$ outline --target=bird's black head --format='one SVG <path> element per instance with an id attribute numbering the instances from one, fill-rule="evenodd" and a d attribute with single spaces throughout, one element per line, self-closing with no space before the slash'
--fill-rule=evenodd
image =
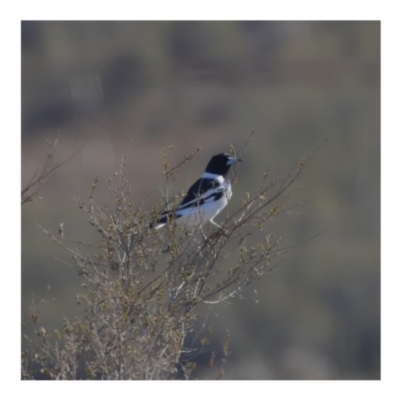
<path id="1" fill-rule="evenodd" d="M 212 157 L 207 166 L 205 172 L 206 172 L 218 175 L 226 176 L 228 173 L 231 166 L 238 163 L 242 162 L 242 160 L 234 157 L 229 154 L 225 153 L 221 153 Z"/>

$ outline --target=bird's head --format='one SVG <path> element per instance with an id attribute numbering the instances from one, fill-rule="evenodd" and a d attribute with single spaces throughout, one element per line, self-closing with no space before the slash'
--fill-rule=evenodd
<path id="1" fill-rule="evenodd" d="M 218 175 L 226 176 L 228 173 L 231 166 L 236 164 L 242 162 L 242 159 L 237 158 L 227 153 L 221 153 L 212 157 L 207 166 L 205 172 Z"/>

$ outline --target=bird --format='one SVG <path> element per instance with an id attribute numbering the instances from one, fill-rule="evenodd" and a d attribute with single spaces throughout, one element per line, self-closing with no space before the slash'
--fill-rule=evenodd
<path id="1" fill-rule="evenodd" d="M 170 219 L 174 220 L 177 224 L 182 224 L 189 228 L 201 227 L 208 222 L 221 229 L 221 226 L 216 223 L 214 219 L 226 206 L 232 195 L 231 183 L 227 177 L 231 166 L 242 162 L 242 159 L 234 157 L 227 153 L 220 153 L 211 158 L 206 167 L 205 171 L 195 183 L 190 187 L 185 196 L 178 206 L 172 210 L 162 212 L 155 224 L 150 224 L 153 229 L 159 229 L 166 225 Z"/>

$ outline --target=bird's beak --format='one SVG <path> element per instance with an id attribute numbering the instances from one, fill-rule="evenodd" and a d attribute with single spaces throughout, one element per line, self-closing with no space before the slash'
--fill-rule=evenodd
<path id="1" fill-rule="evenodd" d="M 237 158 L 233 157 L 228 157 L 227 166 L 229 166 L 239 163 L 243 162 L 242 161 L 242 159 Z"/>

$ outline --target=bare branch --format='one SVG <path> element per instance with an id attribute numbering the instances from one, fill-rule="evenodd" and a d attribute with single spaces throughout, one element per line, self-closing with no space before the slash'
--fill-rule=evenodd
<path id="1" fill-rule="evenodd" d="M 80 150 L 75 153 L 63 161 L 55 163 L 55 158 L 58 142 L 56 139 L 53 143 L 47 142 L 50 147 L 50 153 L 48 154 L 45 162 L 41 169 L 38 169 L 34 175 L 31 180 L 24 188 L 21 192 L 21 206 L 27 203 L 35 200 L 36 196 L 39 191 L 39 186 L 44 183 L 42 182 L 57 170 L 63 166 L 75 157 L 80 151 Z"/>

